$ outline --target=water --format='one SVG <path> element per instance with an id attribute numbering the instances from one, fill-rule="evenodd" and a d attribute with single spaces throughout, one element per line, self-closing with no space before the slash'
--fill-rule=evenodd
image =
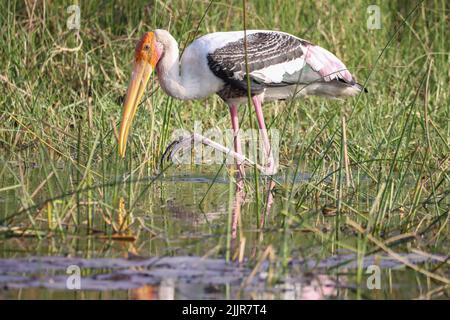
<path id="1" fill-rule="evenodd" d="M 335 239 L 335 216 L 324 216 L 322 209 L 327 201 L 289 218 L 283 213 L 283 193 L 276 190 L 273 204 L 264 226 L 260 227 L 261 217 L 251 192 L 240 198 L 226 174 L 187 172 L 183 174 L 174 171 L 150 184 L 151 178 L 143 179 L 138 183 L 94 189 L 92 194 L 83 191 L 77 201 L 73 194 L 53 200 L 50 212 L 48 203 L 31 212 L 36 227 L 30 227 L 30 217 L 23 213 L 13 219 L 15 224 L 0 226 L 0 298 L 7 299 L 109 299 L 113 298 L 142 299 L 348 299 L 355 298 L 382 299 L 427 297 L 428 292 L 441 292 L 440 296 L 448 294 L 439 282 L 431 281 L 420 272 L 414 271 L 382 250 L 367 249 L 364 260 L 356 252 L 362 242 L 355 231 L 341 225 L 339 240 Z M 432 255 L 421 252 L 411 252 L 401 241 L 393 249 L 412 264 L 428 270 L 440 265 L 439 275 L 449 278 L 448 264 L 441 250 Z M 4 217 L 20 210 L 16 190 L 2 192 L 1 204 L 5 210 Z M 81 290 L 69 290 L 67 284 L 69 266 L 79 266 L 81 274 Z M 380 273 L 380 289 L 370 288 L 372 284 L 370 266 L 378 266 Z M 90 211 L 94 216 L 89 229 L 86 218 L 77 228 L 73 222 L 79 216 L 86 217 Z M 44 187 L 33 202 L 42 203 L 51 196 Z M 294 183 L 306 183 L 309 178 L 309 174 L 300 174 Z M 236 229 L 231 225 L 237 208 L 240 213 Z M 53 226 L 49 232 L 48 212 L 54 213 Z M 282 185 L 293 180 L 280 175 L 277 179 Z"/>
<path id="2" fill-rule="evenodd" d="M 144 299 L 221 299 L 225 298 L 296 299 L 318 299 L 339 297 L 339 292 L 358 289 L 348 281 L 349 276 L 329 276 L 325 274 L 327 270 L 338 265 L 350 271 L 356 269 L 355 255 L 347 255 L 338 255 L 317 263 L 313 261 L 292 261 L 289 265 L 291 273 L 275 281 L 271 281 L 273 271 L 268 263 L 263 263 L 255 273 L 243 263 L 227 262 L 222 259 L 215 259 L 193 256 L 160 257 L 148 258 L 137 257 L 121 258 L 94 258 L 88 259 L 64 257 L 34 257 L 0 260 L 0 284 L 2 288 L 2 298 L 27 298 L 42 295 L 49 298 L 63 297 L 67 298 L 76 297 L 97 298 L 108 297 Z M 384 269 L 395 270 L 403 266 L 397 260 L 382 255 L 369 256 L 365 264 L 368 266 L 379 260 L 378 266 Z M 80 290 L 71 290 L 69 277 L 74 274 L 71 266 L 78 266 L 83 271 L 80 281 Z M 434 260 L 416 254 L 402 256 L 415 263 L 421 263 Z M 396 292 L 403 288 L 397 285 L 390 289 Z M 303 271 L 312 267 L 315 268 L 315 273 Z"/>

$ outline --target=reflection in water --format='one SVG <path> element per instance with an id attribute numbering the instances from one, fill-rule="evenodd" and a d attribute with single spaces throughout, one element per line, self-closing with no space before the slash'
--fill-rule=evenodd
<path id="1" fill-rule="evenodd" d="M 351 270 L 357 270 L 357 255 L 349 261 L 349 255 L 343 255 L 324 260 L 316 265 L 317 273 L 306 272 L 296 267 L 315 261 L 295 261 L 285 276 L 272 280 L 271 263 L 262 263 L 259 268 L 250 269 L 238 263 L 228 263 L 223 259 L 213 259 L 198 257 L 161 257 L 134 259 L 119 258 L 115 259 L 89 259 L 58 257 L 37 257 L 22 259 L 0 259 L 0 295 L 7 299 L 16 298 L 24 294 L 31 298 L 39 297 L 35 293 L 45 289 L 47 293 L 46 297 L 55 297 L 65 295 L 66 298 L 74 298 L 72 291 L 66 288 L 67 276 L 66 271 L 68 266 L 76 265 L 82 268 L 81 292 L 103 292 L 126 293 L 129 299 L 207 299 L 211 298 L 248 299 L 321 299 L 339 297 L 339 293 L 352 286 L 348 276 L 339 276 L 339 282 L 329 275 L 325 275 L 329 268 L 346 262 L 347 275 L 351 275 Z M 402 264 L 385 256 L 381 259 L 374 256 L 368 263 L 373 263 L 374 259 L 381 261 L 380 266 L 398 267 Z M 412 261 L 430 261 L 430 259 L 411 254 L 404 257 Z M 393 276 L 392 269 L 387 269 L 389 276 Z"/>
<path id="2" fill-rule="evenodd" d="M 252 288 L 246 290 L 252 299 L 261 299 L 306 300 L 320 300 L 335 297 L 337 292 L 336 287 L 336 283 L 331 277 L 324 275 L 317 275 L 310 279 L 306 278 L 302 280 L 294 279 L 288 277 L 280 284 L 275 285 L 272 289 L 262 288 L 256 290 Z M 177 284 L 175 278 L 164 278 L 158 286 L 152 286 L 148 285 L 135 289 L 130 290 L 130 298 L 141 300 L 172 300 L 182 298 L 190 299 L 197 297 L 220 297 L 220 293 L 225 289 L 225 285 L 219 286 L 201 285 L 194 283 L 181 282 Z M 247 294 L 233 290 L 233 296 L 229 298 L 243 297 L 247 297 Z M 175 296 L 175 292 L 180 292 L 179 296 Z"/>
<path id="3" fill-rule="evenodd" d="M 244 181 L 240 178 L 236 184 L 233 206 L 232 210 L 233 214 L 232 225 L 232 239 L 235 240 L 237 235 L 237 231 L 241 210 L 242 205 L 246 195 L 244 189 Z M 270 214 L 270 211 L 274 203 L 274 198 L 272 192 L 275 186 L 275 182 L 269 177 L 267 184 L 266 193 L 266 200 L 262 211 L 260 214 L 260 223 L 259 227 L 261 230 L 264 226 L 266 217 Z"/>
<path id="4" fill-rule="evenodd" d="M 318 275 L 309 280 L 307 276 L 301 280 L 286 277 L 284 281 L 280 284 L 275 285 L 273 290 L 256 292 L 253 296 L 256 299 L 272 299 L 295 300 L 320 300 L 335 297 L 337 293 L 336 286 L 336 282 L 330 277 L 326 275 Z"/>
<path id="5" fill-rule="evenodd" d="M 265 209 L 261 215 L 260 228 L 264 228 L 265 223 L 266 215 L 267 217 L 270 213 L 271 209 L 274 202 L 273 190 L 275 186 L 275 181 L 271 178 L 269 178 L 268 181 L 267 189 L 266 193 L 267 197 L 266 198 Z"/>
<path id="6" fill-rule="evenodd" d="M 331 277 L 324 275 L 318 275 L 310 279 L 306 278 L 302 280 L 298 279 L 293 279 L 288 277 L 280 284 L 275 285 L 271 290 L 266 287 L 258 288 L 258 286 L 247 289 L 242 293 L 233 289 L 230 298 L 235 299 L 239 297 L 257 299 L 269 300 L 273 299 L 292 300 L 318 300 L 327 299 L 337 296 L 336 283 Z M 129 298 L 136 300 L 157 300 L 192 299 L 197 297 L 214 298 L 220 298 L 222 293 L 226 289 L 226 285 L 214 286 L 206 284 L 202 284 L 181 282 L 177 283 L 175 278 L 164 278 L 159 285 L 147 285 L 134 289 L 129 290 Z"/>
<path id="7" fill-rule="evenodd" d="M 115 297 L 135 299 L 194 299 L 217 298 L 317 299 L 331 297 L 346 298 L 352 294 L 336 288 L 333 279 L 323 275 L 344 271 L 343 267 L 355 274 L 359 264 L 357 251 L 347 251 L 346 255 L 332 256 L 332 235 L 334 218 L 321 214 L 324 204 L 330 202 L 329 198 L 317 197 L 317 206 L 310 204 L 301 214 L 301 219 L 294 219 L 284 230 L 282 208 L 286 200 L 273 197 L 274 182 L 269 179 L 260 203 L 256 203 L 251 188 L 245 188 L 238 182 L 233 184 L 232 178 L 210 176 L 191 179 L 193 173 L 187 172 L 183 178 L 168 177 L 145 189 L 136 183 L 134 195 L 129 193 L 129 188 L 107 189 L 93 208 L 93 232 L 86 235 L 82 224 L 78 230 L 70 229 L 71 216 L 62 204 L 53 201 L 52 213 L 61 215 L 61 225 L 66 233 L 58 234 L 54 224 L 52 232 L 47 231 L 47 220 L 41 211 L 29 212 L 36 218 L 37 228 L 33 230 L 25 220 L 16 220 L 20 233 L 9 227 L 0 227 L 1 245 L 0 257 L 12 263 L 11 269 L 0 258 L 0 296 L 4 298 L 33 297 L 45 297 L 74 298 L 74 294 L 65 290 L 65 263 L 83 265 L 84 290 L 77 298 L 95 298 Z M 425 281 L 412 271 L 404 268 L 398 274 L 391 275 L 391 268 L 402 267 L 395 259 L 372 257 L 366 253 L 362 266 L 379 264 L 389 272 L 389 284 L 383 287 L 388 298 L 397 290 L 397 298 L 412 297 L 427 293 L 417 291 L 416 281 Z M 261 254 L 270 246 L 275 250 L 275 259 L 264 259 L 261 269 L 254 274 L 254 282 L 245 287 L 241 285 L 259 261 Z M 40 261 L 40 269 L 35 265 L 29 266 L 28 261 L 17 263 L 13 258 L 30 256 L 54 256 L 47 261 Z M 343 230 L 340 235 L 343 243 L 355 250 L 355 234 Z M 269 265 L 273 265 L 276 281 L 272 282 L 263 277 Z M 424 263 L 428 257 L 407 255 L 410 263 Z M 9 211 L 15 211 L 13 200 L 6 206 Z M 355 288 L 355 278 L 350 278 L 348 287 Z M 374 291 L 365 292 L 370 297 L 376 297 Z M 247 177 L 247 184 L 253 187 L 251 177 Z M 82 215 L 86 202 L 81 202 Z M 284 249 L 286 254 L 286 265 L 283 260 Z M 445 256 L 438 266 L 446 263 Z M 304 276 L 311 271 L 315 276 Z M 283 179 L 277 179 L 277 183 L 283 183 Z M 102 262 L 97 258 L 108 258 Z M 227 251 L 230 259 L 226 262 Z M 116 262 L 120 269 L 115 269 Z"/>
<path id="8" fill-rule="evenodd" d="M 306 300 L 318 300 L 330 297 L 336 295 L 336 287 L 335 283 L 329 276 L 323 275 L 319 275 L 316 277 L 314 277 L 312 281 L 308 283 L 296 282 L 291 283 L 287 282 L 281 285 L 283 289 L 282 299 L 291 300 L 303 299 Z"/>
<path id="9" fill-rule="evenodd" d="M 235 254 L 232 256 L 241 263 L 244 259 L 246 240 L 244 236 L 241 237 L 239 242 L 237 238 L 239 223 L 241 220 L 241 209 L 246 196 L 244 188 L 244 181 L 240 178 L 236 184 L 234 198 L 232 205 L 231 243 L 230 247 Z M 266 190 L 266 200 L 261 213 L 260 216 L 258 235 L 258 240 L 250 250 L 250 257 L 253 258 L 257 256 L 257 249 L 259 245 L 263 240 L 265 220 L 269 215 L 274 202 L 272 191 L 275 186 L 275 182 L 269 177 Z"/>
<path id="10" fill-rule="evenodd" d="M 158 293 L 157 295 L 158 286 L 146 285 L 135 289 L 131 289 L 129 292 L 129 298 L 133 300 L 154 300 L 158 299 Z"/>
<path id="11" fill-rule="evenodd" d="M 174 300 L 175 296 L 175 282 L 176 284 L 175 278 L 168 277 L 168 278 L 163 278 L 159 286 L 158 294 L 158 298 L 161 300 Z"/>
<path id="12" fill-rule="evenodd" d="M 232 223 L 231 234 L 233 242 L 236 242 L 238 225 L 240 218 L 242 204 L 245 194 L 243 182 L 242 180 L 239 180 L 236 185 L 236 189 L 232 208 Z"/>

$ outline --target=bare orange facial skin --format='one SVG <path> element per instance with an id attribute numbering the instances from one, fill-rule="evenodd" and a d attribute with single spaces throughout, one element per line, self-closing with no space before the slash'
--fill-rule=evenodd
<path id="1" fill-rule="evenodd" d="M 136 62 L 141 61 L 146 61 L 151 64 L 154 69 L 159 59 L 159 56 L 156 47 L 156 42 L 154 32 L 146 32 L 139 41 L 136 46 L 135 54 L 135 58 Z"/>

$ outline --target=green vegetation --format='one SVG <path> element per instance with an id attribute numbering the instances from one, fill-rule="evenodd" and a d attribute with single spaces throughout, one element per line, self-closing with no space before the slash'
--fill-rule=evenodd
<path id="1" fill-rule="evenodd" d="M 0 256 L 65 254 L 105 256 L 120 255 L 130 251 L 144 256 L 189 254 L 236 258 L 239 254 L 239 244 L 245 246 L 243 257 L 256 264 L 270 246 L 274 254 L 269 254 L 281 277 L 292 259 L 328 257 L 345 249 L 359 254 L 419 252 L 446 256 L 449 251 L 449 174 L 450 62 L 449 21 L 450 3 L 444 0 L 410 1 L 384 1 L 380 3 L 381 29 L 367 30 L 369 0 L 351 1 L 247 1 L 246 22 L 247 29 L 275 29 L 291 33 L 334 52 L 369 90 L 367 94 L 344 101 L 317 98 L 265 104 L 266 124 L 282 132 L 280 155 L 281 172 L 275 179 L 275 203 L 262 229 L 258 222 L 266 200 L 266 179 L 250 177 L 234 251 L 230 235 L 232 187 L 218 181 L 223 178 L 233 184 L 233 168 L 218 166 L 171 167 L 158 176 L 158 165 L 175 129 L 193 130 L 195 121 L 201 120 L 203 128 L 230 129 L 228 109 L 217 96 L 200 101 L 176 101 L 165 95 L 154 77 L 134 122 L 125 159 L 118 158 L 116 135 L 136 41 L 145 32 L 157 28 L 168 29 L 183 47 L 198 35 L 210 32 L 243 29 L 243 5 L 241 1 L 178 0 L 174 1 L 80 1 L 81 24 L 79 30 L 68 30 L 67 25 L 69 1 L 32 1 L 6 0 L 0 4 Z M 398 278 L 425 291 L 369 293 L 371 297 L 397 297 L 440 296 L 449 294 L 448 262 L 422 265 L 410 275 Z M 240 110 L 241 128 L 257 126 L 251 109 L 243 106 Z M 208 183 L 179 182 L 180 175 L 209 177 Z M 364 269 L 350 275 L 358 283 L 365 283 Z M 135 239 L 128 247 L 117 244 L 121 237 Z M 307 179 L 293 180 L 297 175 L 306 175 Z"/>

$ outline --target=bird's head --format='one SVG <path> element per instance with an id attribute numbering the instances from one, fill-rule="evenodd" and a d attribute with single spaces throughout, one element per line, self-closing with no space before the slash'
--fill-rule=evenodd
<path id="1" fill-rule="evenodd" d="M 122 119 L 119 136 L 119 155 L 124 158 L 128 134 L 139 103 L 142 97 L 151 74 L 155 68 L 162 54 L 162 45 L 157 39 L 155 32 L 147 32 L 140 39 L 136 46 L 134 64 L 130 82 L 128 88 L 125 100 L 124 99 Z"/>

